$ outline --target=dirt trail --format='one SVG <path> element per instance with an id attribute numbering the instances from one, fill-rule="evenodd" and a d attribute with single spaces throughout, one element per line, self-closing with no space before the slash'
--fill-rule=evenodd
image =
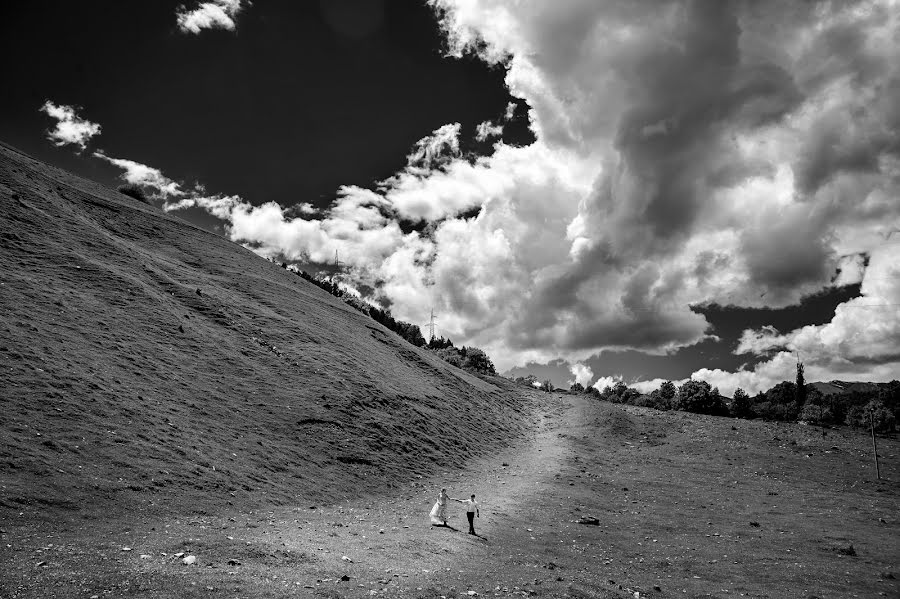
<path id="1" fill-rule="evenodd" d="M 607 404 L 579 396 L 541 394 L 531 418 L 529 434 L 504 451 L 428 477 L 392 482 L 393 492 L 375 494 L 361 487 L 354 497 L 324 506 L 305 503 L 252 511 L 235 504 L 233 512 L 152 517 L 138 513 L 133 520 L 45 522 L 42 526 L 10 524 L 3 539 L 25 558 L 14 560 L 21 585 L 1 587 L 0 597 L 203 597 L 324 597 L 334 599 L 372 597 L 426 599 L 461 597 L 561 597 L 615 599 L 642 597 L 802 597 L 896 596 L 900 492 L 900 442 L 884 440 L 883 482 L 857 482 L 868 456 L 854 453 L 864 435 L 835 430 L 826 438 L 806 427 L 705 417 Z M 479 537 L 467 535 L 461 506 L 450 513 L 453 529 L 429 526 L 428 514 L 442 485 L 456 498 L 474 492 L 482 505 L 482 517 L 475 522 Z M 581 516 L 598 517 L 599 526 L 579 524 Z M 197 556 L 194 566 L 181 565 L 182 556 Z"/>

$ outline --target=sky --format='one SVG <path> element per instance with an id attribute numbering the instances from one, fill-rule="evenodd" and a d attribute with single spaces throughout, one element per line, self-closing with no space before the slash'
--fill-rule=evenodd
<path id="1" fill-rule="evenodd" d="M 647 392 L 664 380 L 704 379 L 729 396 L 738 386 L 753 394 L 793 377 L 798 358 L 804 362 L 807 380 L 890 380 L 900 378 L 900 3 L 895 0 L 777 1 L 486 0 L 263 2 L 212 0 L 200 2 L 18 4 L 0 7 L 0 44 L 8 57 L 0 106 L 0 139 L 41 159 L 107 184 L 135 183 L 144 187 L 157 206 L 273 258 L 330 275 L 336 251 L 343 265 L 340 281 L 403 319 L 424 326 L 433 308 L 441 336 L 486 350 L 502 372 L 602 387 L 619 379 Z"/>

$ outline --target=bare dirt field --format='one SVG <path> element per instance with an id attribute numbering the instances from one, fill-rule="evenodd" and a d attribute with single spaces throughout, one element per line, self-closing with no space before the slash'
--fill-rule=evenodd
<path id="1" fill-rule="evenodd" d="M 598 403 L 584 397 L 548 395 L 532 433 L 505 452 L 427 477 L 402 482 L 395 493 L 367 495 L 327 505 L 286 505 L 211 513 L 201 509 L 186 513 L 109 518 L 85 509 L 76 516 L 29 511 L 5 520 L 0 565 L 4 574 L 3 597 L 429 597 L 481 596 L 660 597 L 898 597 L 900 447 L 896 440 L 881 439 L 882 481 L 876 482 L 867 437 L 857 432 L 699 416 Z M 483 506 L 476 538 L 465 533 L 465 515 L 457 509 L 450 522 L 457 530 L 429 526 L 427 515 L 441 484 L 455 497 L 476 493 Z M 181 563 L 185 556 L 197 556 L 193 566 Z M 597 525 L 579 523 L 582 518 L 597 518 Z"/>

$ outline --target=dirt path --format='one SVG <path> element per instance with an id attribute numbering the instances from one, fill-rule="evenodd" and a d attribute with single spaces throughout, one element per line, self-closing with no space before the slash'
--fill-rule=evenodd
<path id="1" fill-rule="evenodd" d="M 136 515 L 133 520 L 5 523 L 0 568 L 14 573 L 14 581 L 0 586 L 1 599 L 27 597 L 142 598 L 397 597 L 425 599 L 476 596 L 501 597 L 528 596 L 614 599 L 640 597 L 840 597 L 897 596 L 900 532 L 900 442 L 884 440 L 881 482 L 869 480 L 866 453 L 858 449 L 866 439 L 853 431 L 833 431 L 826 437 L 808 427 L 731 420 L 610 405 L 580 397 L 548 394 L 533 416 L 531 433 L 510 449 L 468 464 L 464 472 L 446 471 L 411 481 L 396 481 L 392 494 L 374 496 L 359 488 L 359 496 L 326 506 L 305 504 L 250 511 L 157 518 Z M 454 529 L 429 526 L 428 514 L 442 485 L 456 498 L 475 492 L 484 510 L 476 522 L 479 538 L 465 534 L 465 516 L 460 508 L 450 514 Z M 578 523 L 582 516 L 598 517 L 597 527 Z M 196 556 L 195 565 L 181 564 L 186 556 Z"/>

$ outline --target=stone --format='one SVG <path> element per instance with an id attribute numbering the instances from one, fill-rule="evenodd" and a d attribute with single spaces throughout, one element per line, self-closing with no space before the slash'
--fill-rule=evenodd
<path id="1" fill-rule="evenodd" d="M 192 565 L 197 562 L 195 561 L 197 560 L 196 556 L 192 555 L 188 555 L 182 559 L 182 563 L 185 565 Z"/>

